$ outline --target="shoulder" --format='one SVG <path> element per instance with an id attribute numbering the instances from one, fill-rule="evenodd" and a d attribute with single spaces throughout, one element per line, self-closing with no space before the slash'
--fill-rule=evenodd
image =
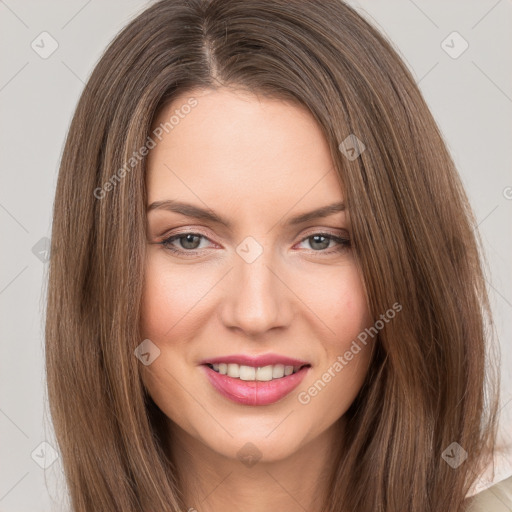
<path id="1" fill-rule="evenodd" d="M 467 512 L 510 512 L 512 509 L 512 476 L 509 477 L 501 481 L 474 495 L 468 499 L 468 505 Z"/>

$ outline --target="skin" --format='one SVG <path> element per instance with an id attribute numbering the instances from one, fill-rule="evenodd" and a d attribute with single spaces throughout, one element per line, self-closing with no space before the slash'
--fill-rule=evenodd
<path id="1" fill-rule="evenodd" d="M 370 342 L 306 404 L 299 403 L 298 394 L 308 389 L 347 351 L 360 332 L 372 324 L 361 279 L 351 248 L 325 238 L 316 242 L 311 237 L 320 231 L 350 239 L 350 220 L 347 210 L 293 226 L 285 225 L 288 218 L 344 199 L 325 137 L 309 112 L 299 105 L 228 89 L 191 91 L 177 98 L 155 121 L 155 126 L 165 121 L 192 96 L 199 102 L 148 154 L 147 185 L 148 205 L 156 201 L 175 199 L 210 209 L 234 223 L 232 229 L 158 208 L 147 213 L 148 242 L 140 331 L 160 349 L 160 355 L 149 365 L 143 367 L 143 381 L 153 399 L 167 417 L 171 447 L 183 481 L 185 504 L 200 511 L 314 510 L 327 491 L 325 484 L 344 426 L 343 416 L 363 384 L 371 356 Z M 300 386 L 279 402 L 264 406 L 239 405 L 220 395 L 210 384 L 199 364 L 204 358 L 241 353 L 255 355 L 272 352 L 305 360 L 312 366 Z M 262 246 L 263 253 L 250 264 L 236 253 L 237 246 L 250 235 Z M 177 256 L 159 242 L 176 233 L 199 233 L 206 238 L 174 240 L 171 245 L 183 253 Z M 262 458 L 250 468 L 237 454 L 248 443 L 255 445 Z"/>

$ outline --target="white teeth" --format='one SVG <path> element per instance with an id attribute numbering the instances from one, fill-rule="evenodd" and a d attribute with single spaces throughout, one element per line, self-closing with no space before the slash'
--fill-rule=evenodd
<path id="1" fill-rule="evenodd" d="M 284 376 L 284 365 L 280 364 L 277 364 L 273 366 L 272 375 L 273 378 L 280 378 Z"/>
<path id="2" fill-rule="evenodd" d="M 263 367 L 259 367 L 257 368 L 255 378 L 259 381 L 268 381 L 272 380 L 273 376 L 272 365 L 270 365 Z"/>
<path id="3" fill-rule="evenodd" d="M 282 365 L 284 364 L 269 365 L 262 367 L 255 367 L 243 365 L 239 365 L 235 363 L 219 363 L 217 364 L 212 364 L 213 370 L 221 374 L 234 378 L 238 378 L 245 381 L 270 381 L 274 379 L 278 379 L 296 372 L 301 368 L 300 366 Z"/>
<path id="4" fill-rule="evenodd" d="M 249 381 L 250 380 L 255 380 L 256 370 L 256 368 L 248 366 L 240 365 L 240 366 L 235 364 L 235 366 L 239 366 L 239 376 L 241 380 Z"/>
<path id="5" fill-rule="evenodd" d="M 227 374 L 229 377 L 238 378 L 240 377 L 240 366 L 237 364 L 228 364 L 227 367 Z"/>

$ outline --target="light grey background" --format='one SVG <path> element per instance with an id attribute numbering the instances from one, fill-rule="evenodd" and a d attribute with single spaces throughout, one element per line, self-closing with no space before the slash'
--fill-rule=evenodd
<path id="1" fill-rule="evenodd" d="M 59 161 L 71 117 L 84 84 L 105 47 L 122 27 L 149 4 L 138 0 L 50 0 L 0 0 L 0 110 L 2 114 L 0 125 L 2 184 L 0 191 L 0 223 L 2 246 L 2 264 L 0 270 L 1 340 L 0 353 L 0 512 L 48 511 L 60 510 L 65 497 L 59 458 L 44 470 L 39 464 L 50 464 L 55 444 L 45 398 L 44 363 L 44 285 L 48 264 L 45 260 L 45 239 L 51 234 L 51 211 Z M 474 208 L 487 253 L 489 273 L 487 278 L 502 352 L 502 414 L 501 439 L 512 454 L 512 345 L 511 235 L 512 201 L 511 145 L 512 139 L 512 4 L 510 0 L 453 1 L 401 0 L 351 0 L 352 4 L 387 36 L 412 70 L 445 138 L 461 174 Z M 51 49 L 52 37 L 59 47 L 46 59 L 40 54 Z M 452 31 L 457 31 L 469 45 L 465 52 L 453 59 L 465 43 Z M 509 469 L 501 462 L 502 474 L 495 479 L 504 478 Z M 46 30 L 51 36 L 39 35 Z"/>

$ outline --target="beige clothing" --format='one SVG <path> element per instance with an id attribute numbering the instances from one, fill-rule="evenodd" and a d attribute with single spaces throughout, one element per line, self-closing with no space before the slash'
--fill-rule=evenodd
<path id="1" fill-rule="evenodd" d="M 476 494 L 468 499 L 469 507 L 467 512 L 512 512 L 512 476 L 509 477 Z"/>

